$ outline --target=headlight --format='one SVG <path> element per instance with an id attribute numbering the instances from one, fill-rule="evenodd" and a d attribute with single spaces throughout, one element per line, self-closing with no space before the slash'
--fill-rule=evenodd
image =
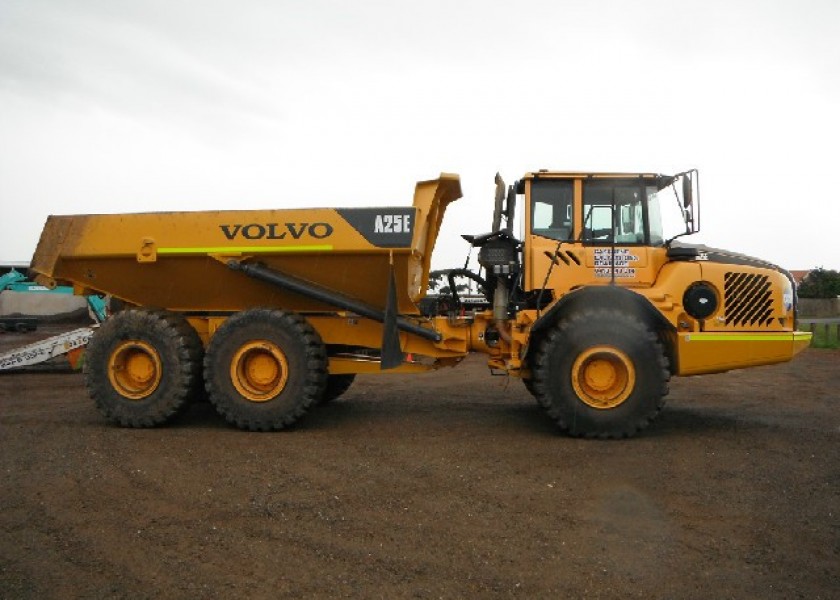
<path id="1" fill-rule="evenodd" d="M 783 296 L 783 303 L 785 312 L 788 313 L 792 310 L 793 306 L 794 298 L 794 291 L 792 286 L 789 280 L 786 278 L 784 279 Z"/>
<path id="2" fill-rule="evenodd" d="M 715 290 L 710 284 L 701 281 L 693 284 L 686 289 L 683 298 L 683 305 L 687 313 L 692 317 L 696 319 L 705 319 L 715 313 L 719 305 L 718 296 Z"/>

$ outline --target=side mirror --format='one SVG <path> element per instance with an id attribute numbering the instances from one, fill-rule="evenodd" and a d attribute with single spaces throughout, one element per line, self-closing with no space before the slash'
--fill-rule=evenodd
<path id="1" fill-rule="evenodd" d="M 687 173 L 682 176 L 683 205 L 686 209 L 691 206 L 693 202 L 693 189 L 692 180 L 689 174 Z"/>

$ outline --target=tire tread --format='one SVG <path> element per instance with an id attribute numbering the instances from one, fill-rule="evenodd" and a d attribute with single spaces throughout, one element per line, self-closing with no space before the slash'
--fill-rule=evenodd
<path id="1" fill-rule="evenodd" d="M 236 313 L 227 319 L 211 341 L 204 359 L 205 386 L 209 399 L 219 413 L 232 425 L 248 431 L 268 431 L 285 429 L 299 420 L 313 404 L 319 401 L 323 395 L 327 376 L 327 359 L 324 345 L 315 329 L 301 316 L 295 313 L 272 308 L 255 308 Z M 226 376 L 215 372 L 219 367 L 220 353 L 224 352 L 224 338 L 218 339 L 219 334 L 226 336 L 256 322 L 271 323 L 290 333 L 302 343 L 303 355 L 302 365 L 306 367 L 302 389 L 291 410 L 269 414 L 256 414 L 252 411 L 242 410 L 238 404 L 230 401 L 217 378 Z"/>
<path id="2" fill-rule="evenodd" d="M 575 437 L 607 439 L 618 439 L 631 437 L 643 430 L 658 416 L 665 404 L 665 398 L 669 392 L 668 384 L 671 374 L 662 343 L 655 333 L 640 321 L 618 310 L 595 308 L 581 311 L 560 321 L 543 339 L 532 361 L 532 378 L 530 386 L 538 403 L 557 424 L 561 430 Z M 561 408 L 553 397 L 549 382 L 552 375 L 551 356 L 556 347 L 569 337 L 570 333 L 580 328 L 584 329 L 592 323 L 601 320 L 607 320 L 628 331 L 633 333 L 654 349 L 659 385 L 659 390 L 653 390 L 657 399 L 653 409 L 643 414 L 637 415 L 626 423 L 601 430 L 581 430 L 567 421 Z"/>
<path id="3" fill-rule="evenodd" d="M 87 348 L 84 371 L 86 386 L 99 411 L 111 421 L 124 427 L 139 428 L 154 427 L 169 422 L 184 412 L 201 388 L 201 369 L 203 349 L 199 336 L 182 315 L 168 311 L 157 309 L 134 308 L 114 314 L 95 333 Z M 107 373 L 111 345 L 116 341 L 131 340 L 133 336 L 161 341 L 165 347 L 156 349 L 160 354 L 173 353 L 176 361 L 177 375 L 155 402 L 138 401 L 121 398 L 111 385 Z M 163 378 L 160 385 L 166 385 Z"/>

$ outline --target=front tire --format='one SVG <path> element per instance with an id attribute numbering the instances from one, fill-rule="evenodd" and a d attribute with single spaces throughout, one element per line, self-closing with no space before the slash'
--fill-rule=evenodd
<path id="1" fill-rule="evenodd" d="M 294 313 L 268 309 L 251 309 L 236 314 L 225 321 L 212 337 L 204 361 L 205 383 L 210 401 L 228 422 L 242 429 L 254 431 L 280 430 L 292 424 L 305 414 L 309 407 L 323 396 L 327 379 L 327 360 L 325 348 L 316 331 L 300 316 Z"/>
<path id="2" fill-rule="evenodd" d="M 562 320 L 543 340 L 534 361 L 532 386 L 538 401 L 562 429 L 574 436 L 609 438 L 630 437 L 646 427 L 660 412 L 665 403 L 670 375 L 662 346 L 655 334 L 634 316 L 608 309 L 589 309 Z"/>
<path id="3" fill-rule="evenodd" d="M 96 332 L 87 347 L 85 359 L 85 377 L 89 393 L 100 412 L 110 420 L 125 427 L 153 427 L 167 422 L 182 412 L 200 389 L 203 348 L 198 334 L 181 315 L 164 311 L 133 309 L 112 315 Z"/>
<path id="4" fill-rule="evenodd" d="M 522 377 L 522 381 L 524 385 L 527 390 L 531 395 L 536 397 L 536 392 L 532 378 L 528 378 Z"/>
<path id="5" fill-rule="evenodd" d="M 325 391 L 320 401 L 321 404 L 326 404 L 342 396 L 351 386 L 355 379 L 356 374 L 338 374 L 336 375 L 329 375 L 327 381 Z"/>

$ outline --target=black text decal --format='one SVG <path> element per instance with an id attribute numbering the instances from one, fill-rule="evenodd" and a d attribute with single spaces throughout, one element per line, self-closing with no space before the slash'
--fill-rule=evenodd
<path id="1" fill-rule="evenodd" d="M 272 223 L 226 224 L 220 225 L 220 229 L 226 238 L 231 241 L 238 238 L 249 240 L 259 240 L 263 239 L 276 240 L 292 239 L 296 240 L 307 237 L 321 240 L 332 235 L 334 229 L 329 223 L 318 222 L 316 223 Z"/>
<path id="2" fill-rule="evenodd" d="M 360 208 L 358 209 L 336 209 L 339 214 L 370 243 L 377 247 L 405 248 L 411 246 L 416 212 L 415 208 Z"/>

